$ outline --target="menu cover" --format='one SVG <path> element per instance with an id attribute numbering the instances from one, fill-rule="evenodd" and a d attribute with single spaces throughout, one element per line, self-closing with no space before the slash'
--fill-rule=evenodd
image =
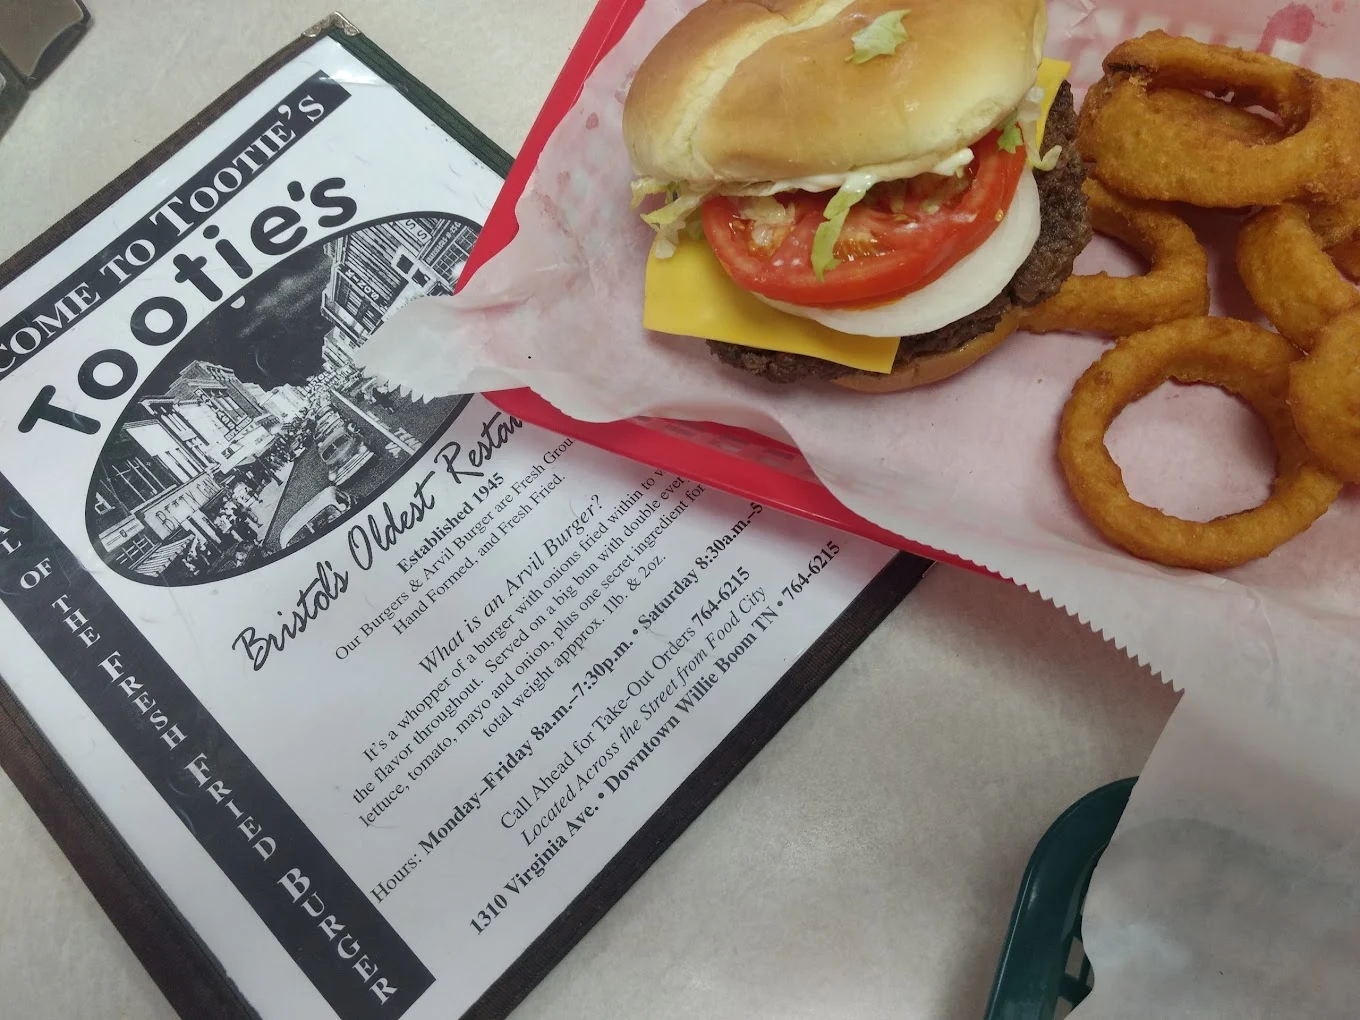
<path id="1" fill-rule="evenodd" d="M 0 269 L 0 759 L 170 1000 L 184 1016 L 313 1018 L 504 1016 L 629 887 L 918 580 L 929 563 L 525 424 L 475 393 L 422 402 L 379 389 L 352 357 L 395 307 L 455 287 L 510 158 L 336 15 L 272 58 L 118 180 Z"/>

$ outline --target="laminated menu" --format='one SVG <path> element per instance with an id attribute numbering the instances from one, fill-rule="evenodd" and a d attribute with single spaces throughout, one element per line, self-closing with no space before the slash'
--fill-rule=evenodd
<path id="1" fill-rule="evenodd" d="M 148 158 L 0 270 L 0 709 L 0 758 L 182 1015 L 323 1018 L 503 1016 L 650 864 L 920 577 L 926 562 L 526 424 L 474 392 L 421 401 L 379 388 L 354 356 L 396 308 L 453 290 L 509 159 L 342 20 L 332 19 L 275 57 Z"/>

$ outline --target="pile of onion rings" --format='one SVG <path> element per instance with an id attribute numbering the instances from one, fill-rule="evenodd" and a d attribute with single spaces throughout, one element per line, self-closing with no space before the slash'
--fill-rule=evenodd
<path id="1" fill-rule="evenodd" d="M 1186 202 L 1206 208 L 1240 208 L 1303 199 L 1334 201 L 1360 196 L 1360 84 L 1327 78 L 1271 56 L 1154 32 L 1117 45 L 1104 60 L 1105 75 L 1088 93 L 1080 115 L 1078 147 L 1103 183 L 1124 195 L 1145 199 Z M 1233 137 L 1231 130 L 1205 131 L 1201 117 L 1172 115 L 1150 97 L 1162 88 L 1231 96 L 1235 107 L 1260 107 L 1278 117 L 1283 132 L 1271 141 Z"/>
<path id="2" fill-rule="evenodd" d="M 1250 323 L 1224 318 L 1200 317 L 1164 324 L 1122 339 L 1085 372 L 1076 384 L 1063 412 L 1059 456 L 1070 490 L 1085 513 L 1105 536 L 1135 555 L 1167 565 L 1213 571 L 1236 566 L 1264 555 L 1309 527 L 1337 498 L 1342 484 L 1317 465 L 1297 431 L 1289 409 L 1290 372 L 1300 355 L 1280 336 Z M 1277 452 L 1276 482 L 1268 499 L 1258 507 L 1205 522 L 1182 520 L 1132 499 L 1124 485 L 1121 472 L 1105 445 L 1104 435 L 1117 415 L 1129 404 L 1168 380 L 1215 385 L 1245 400 L 1264 420 Z"/>
<path id="3" fill-rule="evenodd" d="M 1090 206 L 1096 229 L 1135 247 L 1153 263 L 1143 278 L 1073 277 L 1051 301 L 1028 313 L 1026 328 L 1084 330 L 1113 334 L 1117 342 L 1078 380 L 1061 416 L 1059 456 L 1069 488 L 1086 515 L 1107 538 L 1135 555 L 1167 565 L 1208 570 L 1228 569 L 1267 554 L 1324 515 L 1346 482 L 1360 483 L 1360 292 L 1351 281 L 1360 281 L 1360 84 L 1319 75 L 1276 58 L 1156 32 L 1117 45 L 1104 62 L 1104 77 L 1090 89 L 1079 117 L 1078 148 L 1088 161 Z M 1276 479 L 1269 499 L 1252 509 L 1206 522 L 1182 520 L 1132 499 L 1104 442 L 1105 432 L 1123 408 L 1167 381 L 1212 384 L 1241 398 L 1263 418 L 1277 451 Z M 1245 287 L 1278 334 L 1246 321 L 1206 317 L 1209 297 L 1204 253 L 1186 224 L 1160 202 L 1180 202 L 1208 209 L 1253 210 L 1239 228 L 1235 262 Z"/>
<path id="4" fill-rule="evenodd" d="M 1082 186 L 1088 200 L 1088 214 L 1094 231 L 1123 242 L 1150 261 L 1152 269 L 1142 276 L 1112 277 L 1105 273 L 1069 276 L 1056 295 L 1024 313 L 1020 325 L 1029 332 L 1086 331 L 1119 336 L 1178 318 L 1208 314 L 1210 300 L 1207 255 L 1189 226 L 1166 206 L 1123 198 L 1112 193 L 1089 176 Z M 1196 96 L 1206 103 L 1216 102 Z"/>

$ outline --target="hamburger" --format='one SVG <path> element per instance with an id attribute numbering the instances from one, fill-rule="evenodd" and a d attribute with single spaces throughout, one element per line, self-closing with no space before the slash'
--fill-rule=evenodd
<path id="1" fill-rule="evenodd" d="M 648 259 L 644 322 L 647 328 L 705 338 L 720 361 L 773 381 L 828 379 L 857 390 L 889 392 L 937 381 L 970 366 L 1015 330 L 1022 310 L 1055 294 L 1090 238 L 1068 65 L 1043 58 L 1047 21 L 1043 0 L 707 0 L 682 19 L 645 58 L 628 89 L 622 130 L 632 164 L 634 201 L 657 234 Z"/>

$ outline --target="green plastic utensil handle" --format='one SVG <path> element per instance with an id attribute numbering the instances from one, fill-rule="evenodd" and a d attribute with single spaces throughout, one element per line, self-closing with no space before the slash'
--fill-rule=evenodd
<path id="1" fill-rule="evenodd" d="M 1093 791 L 1071 806 L 1052 824 L 1035 848 L 1021 883 L 984 1020 L 1052 1020 L 1063 985 L 1071 937 L 1077 927 L 1090 876 L 1113 835 L 1137 779 L 1129 777 Z"/>

